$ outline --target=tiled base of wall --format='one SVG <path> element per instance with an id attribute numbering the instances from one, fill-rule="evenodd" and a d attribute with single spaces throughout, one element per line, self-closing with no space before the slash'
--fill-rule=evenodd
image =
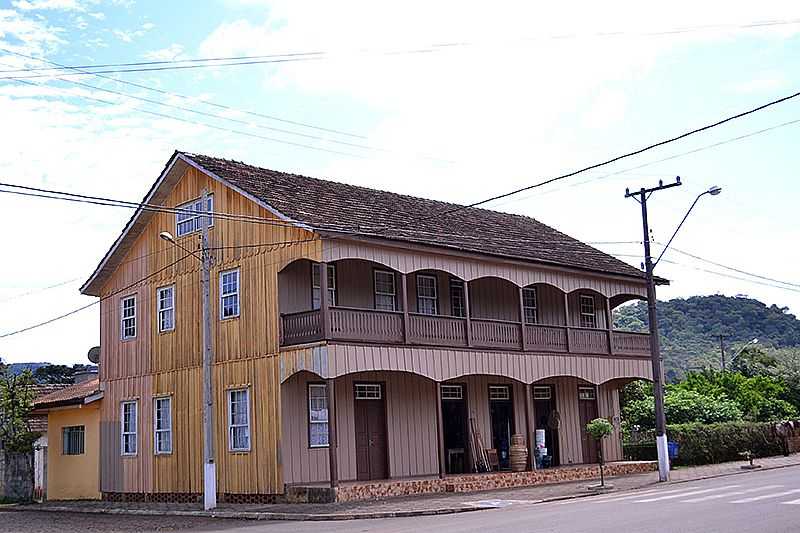
<path id="1" fill-rule="evenodd" d="M 157 503 L 202 503 L 203 499 L 202 494 L 196 493 L 117 493 L 103 492 L 102 497 L 103 501 L 116 502 Z M 217 499 L 219 503 L 241 504 L 265 504 L 286 503 L 286 496 L 279 494 L 234 494 L 226 493 L 217 495 Z"/>
<path id="2" fill-rule="evenodd" d="M 542 484 L 573 481 L 590 480 L 599 478 L 598 465 L 581 465 L 540 470 L 533 472 L 506 472 L 449 476 L 444 479 L 435 478 L 405 479 L 358 483 L 344 483 L 333 491 L 327 487 L 313 486 L 287 488 L 287 502 L 340 502 L 359 501 L 444 492 L 469 492 L 532 486 Z M 619 462 L 606 465 L 606 476 L 626 475 L 649 472 L 656 469 L 656 462 Z"/>

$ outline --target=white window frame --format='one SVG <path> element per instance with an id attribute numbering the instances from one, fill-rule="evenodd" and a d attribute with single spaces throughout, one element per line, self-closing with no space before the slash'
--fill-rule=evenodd
<path id="1" fill-rule="evenodd" d="M 391 311 L 397 311 L 397 286 L 395 272 L 388 270 L 375 269 L 373 275 L 374 297 L 374 302 L 376 310 Z M 378 287 L 378 279 L 379 275 L 386 275 L 391 276 L 392 282 L 392 292 L 379 292 Z M 392 301 L 392 309 L 385 309 L 379 306 L 378 301 L 378 297 L 390 297 Z"/>
<path id="2" fill-rule="evenodd" d="M 578 399 L 588 401 L 596 401 L 596 391 L 595 387 L 587 386 L 578 386 Z"/>
<path id="3" fill-rule="evenodd" d="M 549 386 L 533 386 L 533 400 L 548 400 L 552 399 L 552 388 Z"/>
<path id="4" fill-rule="evenodd" d="M 511 385 L 489 385 L 489 397 L 490 401 L 502 401 L 511 400 Z"/>
<path id="5" fill-rule="evenodd" d="M 240 317 L 240 304 L 241 282 L 240 269 L 238 268 L 219 272 L 219 304 L 220 302 L 219 312 L 220 320 L 224 320 L 236 318 Z M 225 276 L 231 274 L 236 274 L 236 291 L 227 293 L 223 292 L 224 283 L 223 282 Z M 236 306 L 236 310 L 235 314 L 227 315 L 224 314 L 225 304 L 224 306 L 225 298 L 235 297 Z"/>
<path id="6" fill-rule="evenodd" d="M 378 400 L 382 399 L 382 392 L 383 386 L 379 383 L 358 383 L 354 385 L 354 395 L 356 400 Z"/>
<path id="7" fill-rule="evenodd" d="M 173 439 L 172 424 L 173 420 L 172 403 L 172 398 L 169 396 L 161 396 L 153 398 L 153 415 L 154 455 L 170 455 L 173 451 Z M 158 416 L 159 408 L 159 403 L 166 402 L 167 421 L 168 423 L 166 427 L 159 427 L 159 420 Z M 160 445 L 159 435 L 166 434 L 167 438 L 168 448 L 163 450 Z"/>
<path id="8" fill-rule="evenodd" d="M 182 237 L 201 230 L 202 222 L 201 218 L 203 213 L 202 206 L 202 197 L 199 197 L 183 204 L 177 206 L 176 219 L 176 237 Z M 208 201 L 207 212 L 213 213 L 214 205 L 213 194 L 208 194 Z M 209 221 L 208 224 L 211 228 L 214 223 L 214 219 L 213 214 L 208 216 Z M 185 230 L 181 229 L 182 225 L 188 226 L 191 229 Z M 185 211 L 191 211 L 194 213 L 188 213 Z"/>
<path id="9" fill-rule="evenodd" d="M 580 325 L 584 328 L 597 328 L 596 306 L 594 296 L 586 294 L 581 294 L 579 297 Z M 591 307 L 591 312 L 585 310 L 585 303 Z"/>
<path id="10" fill-rule="evenodd" d="M 308 383 L 308 388 L 307 392 L 308 396 L 308 436 L 310 448 L 325 448 L 329 447 L 329 428 L 330 412 L 328 403 L 327 384 L 323 383 Z M 314 410 L 312 404 L 312 390 L 322 391 L 322 396 L 317 398 L 321 398 L 324 402 L 325 419 L 314 420 L 312 413 Z M 312 429 L 315 426 L 324 427 L 324 431 L 320 433 L 325 439 L 325 443 L 313 443 L 311 439 Z"/>
<path id="11" fill-rule="evenodd" d="M 62 427 L 62 455 L 68 456 L 85 455 L 85 425 L 74 425 L 72 426 L 66 426 Z M 78 448 L 79 446 L 79 451 L 72 448 L 73 444 Z"/>
<path id="12" fill-rule="evenodd" d="M 465 281 L 457 278 L 451 277 L 449 281 L 450 301 L 451 315 L 455 317 L 464 318 L 466 315 L 466 290 Z M 460 299 L 460 305 L 456 305 L 456 299 Z M 454 296 L 456 292 L 458 292 L 458 297 Z"/>
<path id="13" fill-rule="evenodd" d="M 312 263 L 312 309 L 315 310 L 320 309 L 321 305 L 321 278 L 319 277 L 320 267 L 320 263 Z M 329 303 L 330 306 L 336 306 L 337 302 L 336 271 L 336 264 L 327 264 L 328 276 L 328 281 Z"/>
<path id="14" fill-rule="evenodd" d="M 121 340 L 128 340 L 135 339 L 137 335 L 137 299 L 135 294 L 127 296 L 120 299 L 120 336 Z M 132 314 L 128 316 L 125 315 L 126 303 L 130 301 L 133 301 L 132 310 Z M 126 335 L 126 325 L 126 321 L 130 321 L 130 328 L 134 332 L 130 335 Z"/>
<path id="15" fill-rule="evenodd" d="M 417 312 L 421 314 L 432 315 L 434 316 L 439 314 L 438 297 L 438 280 L 437 276 L 428 274 L 416 274 L 416 281 L 417 305 Z M 420 280 L 427 280 L 432 281 L 433 296 L 421 294 Z M 432 302 L 433 306 L 431 313 L 428 309 L 424 310 L 421 304 L 424 302 Z"/>
<path id="16" fill-rule="evenodd" d="M 170 285 L 157 288 L 156 303 L 157 301 L 157 314 L 158 332 L 167 332 L 175 330 L 176 315 L 175 310 L 175 284 Z M 163 300 L 162 295 L 165 291 L 170 291 L 170 307 L 162 307 Z M 169 316 L 171 321 L 169 327 L 164 327 L 164 322 L 161 318 Z"/>
<path id="17" fill-rule="evenodd" d="M 446 385 L 442 384 L 440 390 L 440 395 L 442 400 L 463 400 L 463 385 L 456 384 L 452 384 Z"/>
<path id="18" fill-rule="evenodd" d="M 524 320 L 525 324 L 538 324 L 538 292 L 535 287 L 524 287 L 522 291 Z"/>
<path id="19" fill-rule="evenodd" d="M 139 423 L 138 410 L 138 401 L 134 400 L 128 400 L 120 402 L 120 451 L 122 456 L 136 456 L 138 453 L 138 427 Z M 132 430 L 126 430 L 125 410 L 126 406 L 132 406 L 133 418 L 133 426 Z M 126 449 L 126 436 L 131 436 L 132 434 L 133 450 Z"/>
<path id="20" fill-rule="evenodd" d="M 250 388 L 237 388 L 235 389 L 229 389 L 226 394 L 227 398 L 228 428 L 228 448 L 230 452 L 250 452 L 252 444 L 252 436 L 250 420 Z M 246 422 L 243 424 L 234 424 L 232 408 L 233 406 L 233 394 L 243 393 L 245 400 L 245 414 Z M 247 439 L 247 446 L 243 447 L 234 447 L 234 434 L 236 430 L 242 428 L 246 429 Z"/>

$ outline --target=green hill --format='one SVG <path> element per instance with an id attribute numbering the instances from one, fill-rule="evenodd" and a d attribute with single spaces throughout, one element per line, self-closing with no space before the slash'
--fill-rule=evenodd
<path id="1" fill-rule="evenodd" d="M 684 376 L 687 370 L 711 366 L 718 369 L 720 363 L 719 334 L 725 335 L 726 351 L 728 358 L 747 342 L 757 338 L 761 347 L 771 349 L 800 348 L 800 321 L 785 308 L 767 305 L 757 300 L 741 296 L 732 297 L 714 295 L 659 301 L 659 327 L 666 373 L 668 381 L 674 381 Z M 647 307 L 645 302 L 640 301 L 617 309 L 614 313 L 615 327 L 637 331 L 647 331 Z"/>

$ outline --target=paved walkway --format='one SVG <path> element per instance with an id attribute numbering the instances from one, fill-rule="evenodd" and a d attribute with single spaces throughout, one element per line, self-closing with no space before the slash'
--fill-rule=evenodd
<path id="1" fill-rule="evenodd" d="M 596 493 L 588 488 L 597 481 L 580 481 L 474 493 L 445 493 L 375 501 L 326 504 L 222 505 L 211 514 L 221 517 L 234 518 L 292 520 L 336 520 L 360 518 L 378 518 L 402 516 L 416 516 L 453 513 L 500 507 L 511 501 L 537 502 L 580 497 Z M 117 503 L 92 501 L 88 502 L 56 502 L 15 507 L 21 510 L 48 510 L 66 512 L 115 513 L 125 514 L 211 516 L 195 504 Z M 677 468 L 670 473 L 672 483 L 748 472 L 741 468 L 748 461 L 737 461 L 723 464 Z M 615 490 L 631 490 L 658 483 L 658 473 L 648 473 L 607 479 Z M 759 459 L 754 462 L 762 466 L 761 470 L 791 466 L 800 466 L 800 453 L 788 456 Z"/>

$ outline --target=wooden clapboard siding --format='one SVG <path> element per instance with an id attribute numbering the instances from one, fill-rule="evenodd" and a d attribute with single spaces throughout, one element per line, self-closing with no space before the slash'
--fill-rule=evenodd
<path id="1" fill-rule="evenodd" d="M 594 356 L 583 356 L 513 352 L 496 352 L 458 349 L 338 344 L 329 344 L 310 348 L 285 349 L 281 353 L 281 382 L 287 379 L 294 373 L 301 370 L 309 370 L 324 378 L 332 378 L 356 372 L 388 370 L 399 370 L 424 376 L 435 381 L 444 381 L 472 374 L 481 374 L 508 377 L 523 383 L 530 383 L 554 376 L 574 376 L 594 384 L 600 384 L 613 379 L 628 378 L 651 379 L 652 367 L 649 359 L 628 357 Z"/>
<path id="2" fill-rule="evenodd" d="M 101 302 L 101 381 L 201 365 L 201 310 L 199 280 L 199 263 L 195 257 L 190 257 L 132 288 Z M 318 261 L 321 249 L 318 241 L 278 247 L 262 247 L 216 250 L 211 278 L 212 314 L 216 322 L 214 341 L 216 361 L 224 361 L 276 353 L 278 349 L 278 318 L 277 272 L 294 259 L 305 257 Z M 108 295 L 166 267 L 186 254 L 157 236 L 162 231 L 175 232 L 175 214 L 157 213 L 136 241 L 121 264 L 103 288 L 102 295 Z M 199 196 L 205 187 L 214 195 L 214 211 L 278 220 L 270 212 L 193 168 L 189 168 L 165 201 L 166 206 L 178 206 Z M 210 245 L 216 248 L 313 239 L 313 233 L 298 228 L 233 220 L 216 219 L 210 233 Z M 241 274 L 241 318 L 218 321 L 219 272 L 239 267 Z M 171 284 L 176 284 L 176 327 L 174 332 L 159 333 L 155 322 L 156 288 Z M 130 294 L 137 295 L 137 338 L 120 343 L 120 298 Z M 185 248 L 196 249 L 197 232 L 178 239 Z"/>
<path id="3" fill-rule="evenodd" d="M 584 463 L 580 430 L 580 421 L 578 401 L 578 385 L 582 381 L 574 377 L 560 377 L 543 382 L 547 384 L 555 384 L 556 406 L 560 415 L 561 425 L 558 431 L 559 441 L 560 460 L 562 465 Z"/>
<path id="4" fill-rule="evenodd" d="M 516 322 L 520 321 L 519 312 L 519 288 L 504 279 L 496 278 L 486 278 L 472 281 L 469 286 L 470 307 L 471 317 L 481 319 L 481 318 L 503 320 Z"/>
<path id="5" fill-rule="evenodd" d="M 619 461 L 623 459 L 622 439 L 619 397 L 619 384 L 612 382 L 601 384 L 598 388 L 598 415 L 611 421 L 614 427 L 614 432 L 609 437 L 602 439 L 602 448 L 605 461 Z"/>
<path id="6" fill-rule="evenodd" d="M 335 383 L 337 434 L 338 442 L 337 457 L 340 480 L 356 480 L 354 409 L 353 385 L 356 381 L 383 382 L 387 415 L 387 440 L 390 477 L 406 477 L 436 474 L 438 469 L 435 417 L 436 388 L 433 382 L 418 376 L 397 372 L 367 372 L 340 377 Z M 285 483 L 319 482 L 329 480 L 328 448 L 308 448 L 308 413 L 307 384 L 320 379 L 309 372 L 300 372 L 281 385 L 283 431 L 280 449 L 292 451 L 284 454 L 283 470 Z"/>
<path id="7" fill-rule="evenodd" d="M 489 277 L 495 277 L 505 279 L 519 286 L 525 286 L 537 283 L 547 283 L 567 292 L 579 289 L 593 289 L 606 296 L 627 295 L 646 296 L 646 288 L 643 280 L 610 275 L 598 275 L 569 268 L 518 262 L 499 259 L 490 259 L 473 254 L 406 244 L 395 246 L 355 241 L 332 240 L 324 242 L 322 256 L 325 261 L 338 261 L 344 259 L 362 259 L 378 263 L 403 273 L 429 269 L 440 270 L 466 280 Z"/>
<path id="8" fill-rule="evenodd" d="M 600 329 L 606 329 L 605 306 L 605 297 L 593 291 L 588 290 L 582 291 L 579 290 L 568 294 L 568 305 L 570 322 L 569 325 L 579 327 L 581 326 L 580 304 L 580 295 L 586 295 L 594 297 L 596 327 Z"/>

